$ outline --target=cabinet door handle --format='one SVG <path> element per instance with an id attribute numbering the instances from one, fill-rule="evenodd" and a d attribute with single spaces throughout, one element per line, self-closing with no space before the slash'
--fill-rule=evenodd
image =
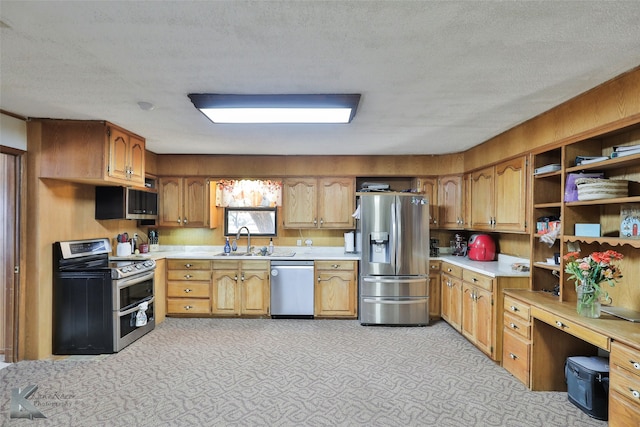
<path id="1" fill-rule="evenodd" d="M 518 358 L 515 354 L 511 353 L 509 353 L 509 357 L 514 360 L 516 360 Z"/>
<path id="2" fill-rule="evenodd" d="M 181 222 L 181 217 L 178 217 L 177 222 L 179 224 L 181 224 L 182 220 Z"/>
<path id="3" fill-rule="evenodd" d="M 519 329 L 517 325 L 513 323 L 510 323 L 509 325 L 511 328 L 516 330 Z"/>
<path id="4" fill-rule="evenodd" d="M 187 288 L 185 289 L 184 290 L 185 293 L 190 293 L 192 290 L 188 288 Z"/>
<path id="5" fill-rule="evenodd" d="M 234 279 L 237 283 L 238 280 L 238 278 L 237 274 L 234 278 Z"/>
<path id="6" fill-rule="evenodd" d="M 188 222 L 187 218 L 185 217 L 183 221 L 184 224 L 187 224 Z"/>
<path id="7" fill-rule="evenodd" d="M 243 272 L 241 275 L 241 281 L 245 281 L 245 277 Z"/>
<path id="8" fill-rule="evenodd" d="M 322 217 L 320 220 L 320 225 L 323 225 L 324 222 Z"/>

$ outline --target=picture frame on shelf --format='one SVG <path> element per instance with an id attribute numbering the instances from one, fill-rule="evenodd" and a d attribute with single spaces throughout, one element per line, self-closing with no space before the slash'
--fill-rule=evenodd
<path id="1" fill-rule="evenodd" d="M 621 206 L 620 217 L 620 238 L 633 239 L 640 239 L 640 204 L 627 204 Z"/>

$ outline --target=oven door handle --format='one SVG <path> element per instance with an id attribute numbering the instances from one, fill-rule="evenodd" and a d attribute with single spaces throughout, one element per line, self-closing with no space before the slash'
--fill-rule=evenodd
<path id="1" fill-rule="evenodd" d="M 128 315 L 139 310 L 138 306 L 143 303 L 146 302 L 150 304 L 154 301 L 155 297 L 150 297 L 149 299 L 145 299 L 141 301 L 138 305 L 127 310 L 122 312 L 118 312 L 119 317 Z"/>
<path id="2" fill-rule="evenodd" d="M 118 284 L 118 289 L 120 289 L 133 285 L 146 281 L 150 279 L 153 279 L 155 273 L 156 272 L 152 271 L 148 273 L 141 276 L 129 279 L 130 278 L 119 279 L 117 280 Z"/>

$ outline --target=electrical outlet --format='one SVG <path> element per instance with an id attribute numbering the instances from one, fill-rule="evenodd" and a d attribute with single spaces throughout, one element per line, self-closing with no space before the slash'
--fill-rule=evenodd
<path id="1" fill-rule="evenodd" d="M 299 239 L 297 241 L 297 246 L 301 246 L 302 245 L 302 241 L 303 240 Z"/>

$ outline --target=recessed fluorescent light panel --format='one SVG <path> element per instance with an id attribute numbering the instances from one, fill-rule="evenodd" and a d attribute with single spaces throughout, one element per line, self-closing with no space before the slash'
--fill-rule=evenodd
<path id="1" fill-rule="evenodd" d="M 208 117 L 214 123 L 348 123 L 354 118 L 360 99 L 360 94 L 321 94 L 299 95 L 240 95 L 218 94 L 190 94 L 188 95 L 195 107 Z"/>

